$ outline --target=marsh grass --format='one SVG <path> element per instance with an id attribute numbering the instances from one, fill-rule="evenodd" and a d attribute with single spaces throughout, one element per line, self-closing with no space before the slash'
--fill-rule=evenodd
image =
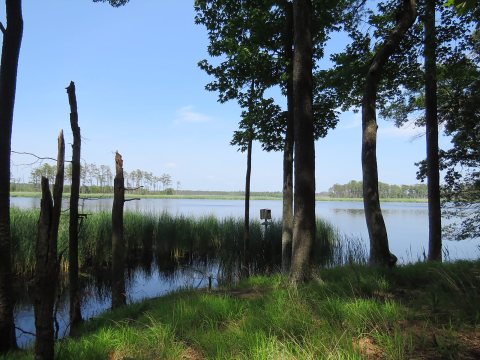
<path id="1" fill-rule="evenodd" d="M 212 292 L 183 289 L 160 298 L 142 301 L 117 311 L 105 313 L 84 324 L 79 337 L 65 340 L 56 347 L 57 359 L 179 359 L 378 359 L 410 359 L 414 358 L 445 359 L 479 358 L 478 337 L 480 290 L 480 261 L 444 264 L 422 263 L 397 267 L 391 271 L 357 264 L 319 270 L 323 283 L 311 283 L 292 286 L 286 277 L 280 275 L 260 276 L 241 281 L 236 287 Z M 34 359 L 30 350 L 15 354 L 17 359 Z M 434 294 L 437 298 L 435 308 L 431 303 Z M 3 359 L 14 359 L 13 354 Z"/>
<path id="2" fill-rule="evenodd" d="M 140 258 L 146 253 L 154 252 L 163 258 L 178 259 L 186 259 L 193 261 L 218 262 L 224 282 L 231 283 L 239 279 L 243 256 L 244 219 L 231 217 L 219 219 L 212 215 L 207 215 L 197 218 L 180 214 L 172 215 L 166 212 L 158 214 L 126 211 L 124 215 L 124 235 L 126 247 L 127 261 Z M 108 266 L 111 262 L 111 243 L 112 233 L 110 212 L 95 212 L 84 219 L 79 227 L 79 263 L 82 268 L 102 266 Z M 343 235 L 330 223 L 318 217 L 317 226 L 316 253 L 319 266 L 328 267 L 345 264 L 350 262 L 365 263 L 367 256 L 365 246 L 360 239 Z M 277 271 L 281 264 L 281 249 L 282 225 L 280 220 L 270 221 L 267 229 L 257 220 L 251 220 L 250 225 L 250 274 L 271 273 Z M 13 207 L 11 211 L 13 262 L 15 275 L 32 275 L 35 265 L 35 255 L 36 233 L 39 210 L 23 210 Z M 58 246 L 63 255 L 61 268 L 68 269 L 68 212 L 63 212 L 61 218 Z"/>

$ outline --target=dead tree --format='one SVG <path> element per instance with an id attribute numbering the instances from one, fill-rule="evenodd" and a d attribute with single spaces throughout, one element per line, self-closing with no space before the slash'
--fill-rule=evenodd
<path id="1" fill-rule="evenodd" d="M 72 157 L 72 177 L 70 203 L 69 236 L 69 285 L 70 307 L 69 317 L 70 319 L 70 333 L 73 334 L 79 321 L 82 319 L 81 313 L 80 300 L 78 285 L 78 222 L 79 216 L 78 211 L 78 207 L 80 187 L 80 168 L 81 140 L 80 129 L 78 125 L 78 121 L 77 104 L 75 90 L 75 85 L 72 81 L 66 89 L 68 96 L 71 111 L 70 116 L 71 127 L 73 134 Z"/>
<path id="2" fill-rule="evenodd" d="M 60 219 L 64 176 L 64 161 L 65 147 L 63 135 L 63 131 L 61 131 L 58 140 L 57 174 L 53 192 L 53 202 L 49 186 L 48 179 L 43 176 L 41 181 L 42 191 L 41 210 L 38 225 L 36 252 L 35 283 L 35 295 L 34 308 L 36 333 L 35 350 L 35 360 L 50 360 L 54 358 L 54 315 L 53 317 L 58 268 L 57 249 L 58 231 Z"/>
<path id="3" fill-rule="evenodd" d="M 121 156 L 117 151 L 115 156 L 116 168 L 116 175 L 114 181 L 114 197 L 112 213 L 112 309 L 118 308 L 126 305 L 125 273 L 125 266 L 124 262 L 125 256 L 125 247 L 123 233 L 123 216 L 125 197 L 125 191 L 123 171 L 123 161 Z"/>

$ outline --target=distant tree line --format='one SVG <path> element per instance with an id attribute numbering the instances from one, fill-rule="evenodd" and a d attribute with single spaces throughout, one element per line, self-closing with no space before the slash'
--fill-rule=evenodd
<path id="1" fill-rule="evenodd" d="M 110 166 L 84 163 L 81 167 L 81 193 L 109 193 L 113 192 L 113 175 Z M 151 172 L 144 171 L 137 169 L 130 172 L 125 171 L 124 174 L 127 188 L 135 188 L 137 193 L 156 191 L 167 191 L 173 194 L 172 181 L 171 175 L 165 173 L 160 176 L 156 176 Z M 42 176 L 48 178 L 50 183 L 53 183 L 56 175 L 56 167 L 45 163 L 40 166 L 33 168 L 30 174 L 30 190 L 35 191 L 39 191 Z M 67 186 L 72 184 L 72 166 L 70 163 L 65 169 L 65 182 Z M 25 186 L 20 186 L 18 179 L 13 179 L 13 184 L 15 188 L 24 190 Z M 176 183 L 177 191 L 180 187 L 181 183 L 178 180 Z"/>
<path id="2" fill-rule="evenodd" d="M 390 185 L 386 183 L 378 182 L 379 198 L 402 199 L 426 199 L 428 195 L 427 184 L 403 185 Z M 363 198 L 363 182 L 353 180 L 346 184 L 334 184 L 328 191 L 328 195 L 333 198 Z"/>

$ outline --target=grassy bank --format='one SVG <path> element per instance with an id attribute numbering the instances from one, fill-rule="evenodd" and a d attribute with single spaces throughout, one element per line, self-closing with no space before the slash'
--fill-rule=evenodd
<path id="1" fill-rule="evenodd" d="M 478 332 L 480 317 L 480 261 L 439 264 L 418 263 L 388 270 L 356 265 L 321 270 L 322 283 L 303 284 L 293 288 L 283 276 L 257 277 L 242 282 L 235 288 L 211 292 L 184 290 L 160 298 L 143 301 L 111 313 L 105 313 L 84 324 L 77 338 L 64 340 L 56 345 L 56 359 L 267 359 L 478 359 L 480 355 L 480 338 Z M 27 350 L 1 359 L 33 359 L 32 350 Z"/>
<path id="2" fill-rule="evenodd" d="M 140 257 L 145 253 L 154 253 L 164 259 L 180 259 L 214 261 L 221 263 L 222 271 L 226 281 L 232 281 L 238 274 L 243 257 L 244 219 L 231 217 L 220 219 L 213 216 L 205 216 L 198 218 L 192 216 L 172 215 L 168 213 L 154 214 L 127 211 L 124 215 L 124 236 L 126 247 L 127 261 Z M 111 263 L 112 243 L 111 212 L 96 212 L 83 219 L 79 227 L 79 262 L 81 267 L 107 266 Z M 357 262 L 365 262 L 367 254 L 361 239 L 343 236 L 329 221 L 317 218 L 317 228 L 316 249 L 318 264 L 322 266 L 343 265 L 351 257 Z M 18 276 L 32 274 L 35 266 L 35 247 L 39 210 L 22 210 L 12 207 L 11 212 L 12 256 L 14 272 Z M 265 232 L 259 220 L 251 220 L 250 225 L 250 247 L 251 259 L 250 264 L 252 274 L 275 270 L 281 263 L 281 233 L 282 225 L 280 220 L 272 221 Z M 60 222 L 58 247 L 59 253 L 64 252 L 62 269 L 68 269 L 68 213 L 63 213 Z"/>
<path id="3" fill-rule="evenodd" d="M 146 195 L 126 194 L 126 198 L 138 198 L 161 199 L 194 199 L 217 200 L 244 200 L 245 196 L 215 195 Z M 352 202 L 360 202 L 364 199 L 358 198 L 338 198 L 316 197 L 316 201 L 329 201 Z M 428 199 L 401 199 L 397 198 L 393 199 L 383 199 L 382 197 L 381 202 L 392 202 L 415 203 L 426 203 Z M 32 197 L 41 198 L 41 193 L 39 192 L 11 192 L 10 197 Z M 113 194 L 104 194 L 99 193 L 95 194 L 80 194 L 80 198 L 113 198 Z M 257 196 L 253 195 L 250 200 L 282 200 L 282 198 L 277 196 Z M 68 198 L 70 194 L 65 192 L 64 197 Z"/>

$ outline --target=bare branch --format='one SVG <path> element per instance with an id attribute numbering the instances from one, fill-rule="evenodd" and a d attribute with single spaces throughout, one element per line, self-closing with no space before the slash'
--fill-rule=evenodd
<path id="1" fill-rule="evenodd" d="M 141 200 L 141 198 L 128 198 L 123 201 L 126 202 L 136 200 Z"/>
<path id="2" fill-rule="evenodd" d="M 6 29 L 4 27 L 4 26 L 0 21 L 0 30 L 1 30 L 4 35 L 6 31 Z"/>
<path id="3" fill-rule="evenodd" d="M 36 337 L 36 334 L 28 331 L 26 331 L 16 326 L 15 325 L 15 329 L 18 330 L 24 334 L 30 335 Z"/>

